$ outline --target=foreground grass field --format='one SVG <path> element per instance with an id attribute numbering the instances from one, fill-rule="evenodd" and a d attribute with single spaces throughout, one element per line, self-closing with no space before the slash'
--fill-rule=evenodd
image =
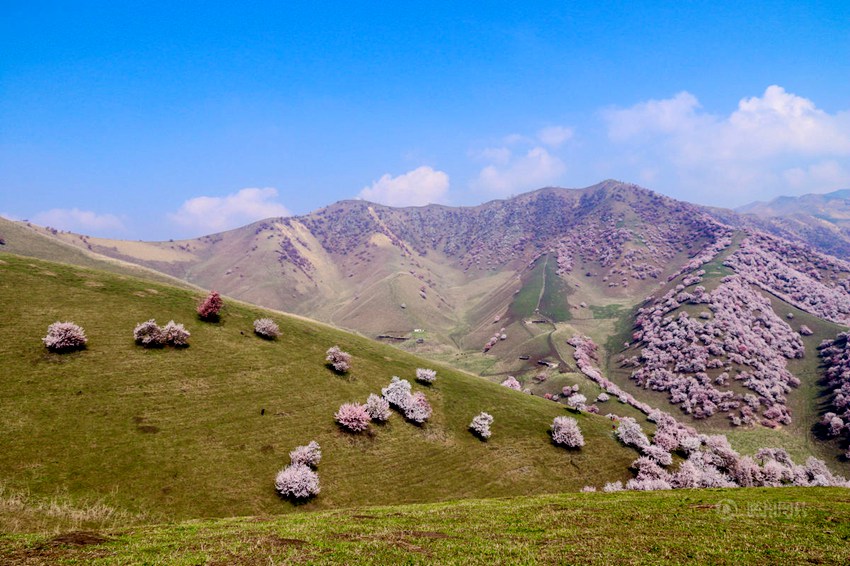
<path id="1" fill-rule="evenodd" d="M 0 536 L 0 557 L 5 563 L 50 564 L 331 564 L 791 564 L 847 564 L 850 559 L 850 493 L 839 488 L 774 488 L 770 489 L 705 490 L 642 493 L 636 492 L 573 494 L 337 510 L 275 517 L 253 517 L 126 528 L 96 532 Z"/>
<path id="2" fill-rule="evenodd" d="M 636 452 L 614 440 L 608 419 L 587 414 L 575 415 L 587 443 L 580 451 L 554 447 L 547 432 L 554 417 L 567 413 L 563 407 L 423 360 L 383 344 L 307 320 L 229 302 L 219 323 L 200 322 L 194 310 L 201 293 L 134 278 L 0 253 L 0 439 L 0 530 L 21 532 L 148 523 L 200 518 L 286 513 L 365 505 L 380 505 L 576 491 L 585 485 L 628 479 Z M 362 402 L 388 384 L 394 374 L 412 381 L 417 367 L 436 367 L 439 377 L 433 386 L 412 385 L 427 394 L 435 413 L 422 427 L 407 422 L 396 412 L 387 423 L 360 435 L 344 433 L 332 419 L 342 402 Z M 321 495 L 300 507 L 278 497 L 273 487 L 274 475 L 289 462 L 288 451 L 315 438 L 322 446 Z M 150 318 L 183 322 L 191 333 L 188 349 L 145 349 L 133 343 L 133 326 Z M 71 320 L 85 328 L 89 341 L 87 350 L 65 354 L 48 353 L 41 341 L 49 323 Z M 341 377 L 325 366 L 325 350 L 336 344 L 353 355 L 353 371 Z M 481 410 L 494 414 L 493 436 L 487 443 L 476 439 L 466 427 Z M 252 321 L 263 316 L 275 317 L 284 334 L 270 342 L 253 335 Z"/>

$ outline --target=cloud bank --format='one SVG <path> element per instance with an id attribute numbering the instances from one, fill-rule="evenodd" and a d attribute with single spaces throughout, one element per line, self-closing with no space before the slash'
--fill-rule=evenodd
<path id="1" fill-rule="evenodd" d="M 40 212 L 34 215 L 30 220 L 36 224 L 89 235 L 102 235 L 125 231 L 125 225 L 118 216 L 111 214 L 99 214 L 91 211 L 74 208 L 67 209 L 56 208 Z"/>
<path id="2" fill-rule="evenodd" d="M 683 92 L 668 99 L 641 102 L 629 108 L 608 110 L 603 113 L 609 139 L 614 145 L 609 150 L 632 169 L 639 181 L 651 183 L 655 181 L 670 188 L 677 186 L 690 192 L 679 197 L 700 196 L 697 200 L 729 205 L 780 195 L 833 190 L 850 184 L 850 112 L 828 113 L 820 109 L 810 100 L 785 91 L 781 86 L 772 85 L 760 96 L 741 99 L 736 110 L 728 115 L 716 115 L 705 112 L 694 94 Z"/>
<path id="3" fill-rule="evenodd" d="M 206 234 L 235 228 L 265 218 L 287 216 L 291 214 L 285 206 L 277 201 L 278 191 L 273 188 L 246 188 L 222 197 L 200 196 L 185 201 L 176 212 L 168 215 L 169 220 L 185 230 L 195 233 Z"/>
<path id="4" fill-rule="evenodd" d="M 360 191 L 357 198 L 390 206 L 400 207 L 409 206 L 422 206 L 427 204 L 444 202 L 450 184 L 449 177 L 446 173 L 427 166 L 422 166 L 409 172 L 393 177 L 389 174 L 385 174 L 379 179 Z"/>

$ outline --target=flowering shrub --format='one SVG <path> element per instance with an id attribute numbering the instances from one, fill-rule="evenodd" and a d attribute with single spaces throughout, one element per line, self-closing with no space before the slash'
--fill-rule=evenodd
<path id="1" fill-rule="evenodd" d="M 221 310 L 223 306 L 223 300 L 217 291 L 211 291 L 207 297 L 197 306 L 197 311 L 201 319 L 209 321 L 214 321 L 218 319 Z"/>
<path id="2" fill-rule="evenodd" d="M 587 398 L 583 395 L 579 393 L 575 393 L 566 398 L 566 404 L 569 408 L 580 411 L 585 409 L 586 405 Z"/>
<path id="3" fill-rule="evenodd" d="M 508 376 L 505 380 L 501 382 L 501 385 L 518 391 L 522 389 L 521 385 L 517 379 L 512 376 Z"/>
<path id="4" fill-rule="evenodd" d="M 326 360 L 333 368 L 337 373 L 346 373 L 351 368 L 351 355 L 348 353 L 343 351 L 337 346 L 333 346 L 326 351 Z"/>
<path id="5" fill-rule="evenodd" d="M 374 394 L 370 394 L 365 405 L 366 410 L 372 420 L 375 421 L 384 422 L 388 420 L 391 414 L 389 402 L 384 398 Z"/>
<path id="6" fill-rule="evenodd" d="M 424 383 L 431 384 L 436 380 L 436 371 L 431 369 L 418 368 L 416 371 L 416 380 Z"/>
<path id="7" fill-rule="evenodd" d="M 423 423 L 430 418 L 432 411 L 430 404 L 425 396 L 422 392 L 416 392 L 408 398 L 404 410 L 405 418 L 418 424 Z"/>
<path id="8" fill-rule="evenodd" d="M 632 417 L 621 417 L 619 425 L 615 433 L 617 437 L 623 444 L 641 449 L 647 448 L 650 444 L 649 440 L 643 432 L 640 425 Z"/>
<path id="9" fill-rule="evenodd" d="M 277 324 L 271 318 L 262 318 L 254 321 L 253 325 L 254 327 L 254 332 L 259 336 L 270 340 L 274 339 L 280 335 L 280 330 Z"/>
<path id="10" fill-rule="evenodd" d="M 188 346 L 188 339 L 191 334 L 187 331 L 182 323 L 177 323 L 173 320 L 170 320 L 162 330 L 165 342 L 176 347 L 183 347 Z"/>
<path id="11" fill-rule="evenodd" d="M 610 482 L 605 484 L 603 488 L 603 492 L 616 492 L 623 491 L 623 485 L 621 481 L 617 481 L 615 482 Z"/>
<path id="12" fill-rule="evenodd" d="M 367 429 L 371 418 L 370 414 L 368 413 L 365 405 L 361 405 L 354 403 L 346 403 L 342 405 L 334 416 L 337 423 L 344 428 L 352 432 L 361 432 Z"/>
<path id="13" fill-rule="evenodd" d="M 71 322 L 58 322 L 48 325 L 47 335 L 41 339 L 46 347 L 50 350 L 58 352 L 85 348 L 87 341 L 83 328 Z"/>
<path id="14" fill-rule="evenodd" d="M 388 403 L 402 412 L 407 419 L 418 424 L 425 422 L 432 415 L 432 409 L 426 397 L 422 392 L 418 392 L 411 394 L 411 386 L 409 382 L 393 375 L 391 382 L 388 387 L 382 389 L 382 394 Z"/>
<path id="15" fill-rule="evenodd" d="M 598 489 L 594 486 L 584 486 L 581 490 L 582 493 L 590 493 L 598 491 L 596 490 Z"/>
<path id="16" fill-rule="evenodd" d="M 152 319 L 138 324 L 134 329 L 133 335 L 135 342 L 145 347 L 151 347 L 160 346 L 165 343 L 165 336 L 163 331 L 156 323 L 155 319 Z"/>
<path id="17" fill-rule="evenodd" d="M 610 399 L 609 395 L 604 392 L 602 392 L 597 396 L 596 401 L 599 402 L 605 402 L 609 400 Z"/>
<path id="18" fill-rule="evenodd" d="M 469 426 L 469 429 L 476 435 L 485 440 L 491 437 L 491 432 L 490 427 L 494 420 L 493 416 L 485 412 L 482 412 L 475 416 Z"/>
<path id="19" fill-rule="evenodd" d="M 570 417 L 559 416 L 555 418 L 551 426 L 551 434 L 553 441 L 557 444 L 572 448 L 580 448 L 585 444 L 584 439 L 576 420 Z"/>
<path id="20" fill-rule="evenodd" d="M 162 328 L 157 325 L 155 319 L 151 319 L 145 322 L 139 323 L 134 330 L 134 338 L 137 343 L 145 347 L 154 347 L 161 346 L 166 343 L 176 347 L 183 347 L 188 346 L 188 339 L 190 334 L 185 328 L 183 324 L 179 324 L 172 320 L 167 323 L 165 327 Z"/>
<path id="21" fill-rule="evenodd" d="M 393 376 L 391 382 L 388 387 L 382 389 L 382 394 L 389 404 L 403 411 L 407 404 L 411 395 L 411 384 L 406 380 Z"/>
<path id="22" fill-rule="evenodd" d="M 281 470 L 277 475 L 275 481 L 275 488 L 283 496 L 295 499 L 304 499 L 315 496 L 320 492 L 320 488 L 318 474 L 305 464 L 292 464 Z"/>
<path id="23" fill-rule="evenodd" d="M 319 444 L 315 441 L 311 441 L 307 446 L 298 446 L 289 453 L 292 465 L 305 465 L 312 468 L 316 468 L 321 459 L 321 449 Z"/>

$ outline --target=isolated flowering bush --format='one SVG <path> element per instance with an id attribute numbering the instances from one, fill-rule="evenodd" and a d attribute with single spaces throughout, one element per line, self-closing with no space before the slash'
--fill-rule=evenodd
<path id="1" fill-rule="evenodd" d="M 272 340 L 280 335 L 280 330 L 277 324 L 271 318 L 262 318 L 254 321 L 253 325 L 254 327 L 254 332 L 260 337 Z"/>
<path id="2" fill-rule="evenodd" d="M 389 419 L 391 412 L 389 402 L 384 398 L 374 394 L 370 394 L 365 405 L 366 410 L 372 421 L 384 422 Z"/>
<path id="3" fill-rule="evenodd" d="M 188 339 L 191 334 L 187 331 L 182 323 L 175 323 L 175 320 L 170 320 L 162 330 L 163 337 L 166 343 L 176 347 L 183 347 L 188 346 Z"/>
<path id="4" fill-rule="evenodd" d="M 505 380 L 501 382 L 501 385 L 518 391 L 522 389 L 521 385 L 517 379 L 512 376 L 508 376 Z"/>
<path id="5" fill-rule="evenodd" d="M 551 434 L 553 441 L 557 444 L 572 448 L 580 448 L 585 444 L 584 439 L 576 420 L 570 417 L 559 416 L 555 418 L 551 426 Z"/>
<path id="6" fill-rule="evenodd" d="M 351 368 L 351 355 L 348 353 L 343 351 L 337 346 L 333 346 L 326 351 L 326 360 L 333 368 L 338 373 L 346 373 Z"/>
<path id="7" fill-rule="evenodd" d="M 208 295 L 197 307 L 197 311 L 201 319 L 209 321 L 213 321 L 218 320 L 223 304 L 223 300 L 217 291 L 211 291 Z"/>
<path id="8" fill-rule="evenodd" d="M 423 423 L 431 417 L 432 409 L 430 404 L 425 396 L 422 392 L 416 392 L 409 397 L 404 408 L 404 414 L 407 419 L 418 424 Z"/>
<path id="9" fill-rule="evenodd" d="M 289 453 L 292 465 L 305 465 L 312 468 L 316 468 L 321 459 L 321 449 L 319 444 L 315 441 L 311 441 L 307 446 L 298 446 Z"/>
<path id="10" fill-rule="evenodd" d="M 352 432 L 361 432 L 367 429 L 371 418 L 364 405 L 353 403 L 346 403 L 342 405 L 334 416 L 337 423 L 344 428 Z"/>
<path id="11" fill-rule="evenodd" d="M 475 416 L 469 426 L 469 429 L 476 435 L 482 439 L 487 440 L 491 435 L 490 427 L 494 420 L 493 416 L 485 412 L 482 412 Z"/>
<path id="12" fill-rule="evenodd" d="M 424 383 L 431 384 L 436 380 L 436 371 L 431 369 L 419 368 L 416 371 L 416 380 Z"/>
<path id="13" fill-rule="evenodd" d="M 50 350 L 58 352 L 75 350 L 84 348 L 88 342 L 83 328 L 71 322 L 60 322 L 58 321 L 48 326 L 47 335 L 41 339 L 46 347 Z"/>
<path id="14" fill-rule="evenodd" d="M 305 499 L 317 495 L 320 491 L 319 479 L 318 474 L 305 464 L 292 464 L 281 470 L 277 475 L 275 481 L 275 488 L 283 496 L 295 499 Z"/>

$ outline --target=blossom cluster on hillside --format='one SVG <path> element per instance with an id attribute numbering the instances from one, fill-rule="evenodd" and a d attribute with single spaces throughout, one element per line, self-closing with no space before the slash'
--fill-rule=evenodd
<path id="1" fill-rule="evenodd" d="M 787 360 L 804 357 L 804 348 L 800 335 L 772 311 L 770 301 L 745 283 L 740 275 L 724 277 L 717 288 L 709 294 L 701 285 L 689 290 L 680 284 L 649 306 L 639 309 L 633 338 L 642 346 L 640 354 L 621 361 L 622 367 L 635 367 L 630 377 L 643 387 L 669 393 L 669 401 L 696 418 L 707 418 L 718 412 L 727 413 L 734 425 L 751 424 L 759 420 L 768 427 L 792 422 L 785 397 L 800 381 L 787 370 Z M 706 309 L 696 319 L 680 308 L 687 305 L 704 305 Z M 754 393 L 740 395 L 730 385 L 734 380 Z"/>
<path id="2" fill-rule="evenodd" d="M 802 310 L 831 321 L 850 325 L 850 263 L 820 253 L 805 245 L 793 243 L 762 233 L 751 233 L 740 245 L 739 249 L 728 258 L 723 264 L 732 268 L 747 281 L 779 297 Z"/>
<path id="3" fill-rule="evenodd" d="M 850 440 L 850 341 L 850 333 L 845 332 L 839 334 L 835 339 L 823 341 L 819 347 L 819 354 L 823 361 L 825 368 L 825 384 L 828 389 L 828 410 L 822 417 L 820 423 L 823 433 L 829 437 L 839 437 L 845 442 Z M 850 446 L 844 456 L 850 459 Z"/>

